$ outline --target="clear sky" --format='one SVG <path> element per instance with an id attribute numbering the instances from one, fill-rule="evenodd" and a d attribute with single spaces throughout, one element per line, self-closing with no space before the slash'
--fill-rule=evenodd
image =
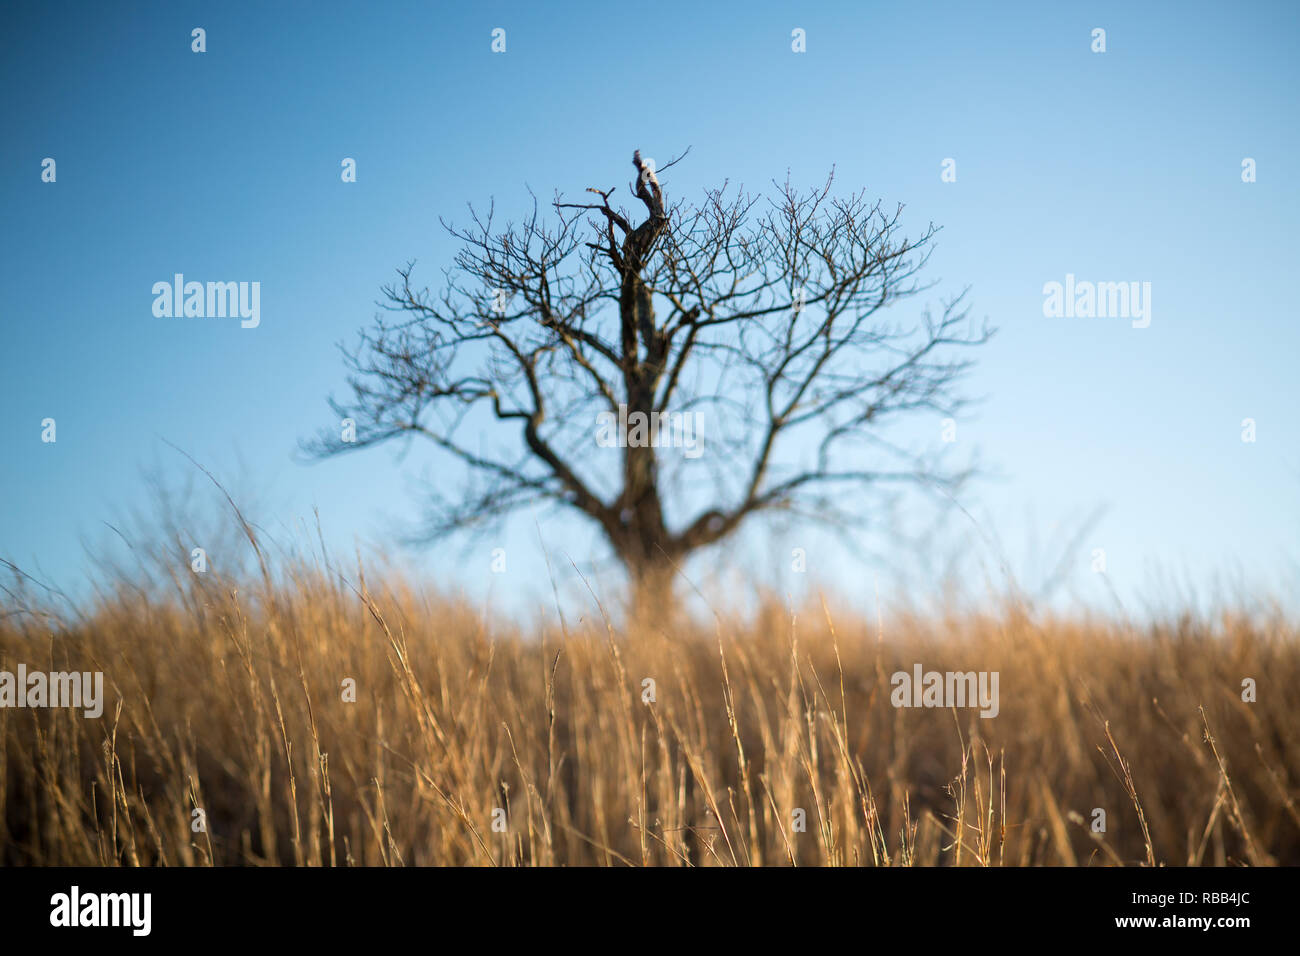
<path id="1" fill-rule="evenodd" d="M 371 321 L 381 286 L 411 257 L 431 282 L 455 251 L 436 221 L 494 197 L 500 209 L 523 209 L 529 185 L 542 196 L 629 181 L 633 148 L 662 161 L 692 146 L 688 160 L 664 178 L 671 198 L 728 180 L 758 189 L 783 176 L 812 186 L 834 165 L 842 187 L 908 205 L 909 221 L 944 226 L 929 272 L 948 293 L 970 284 L 975 313 L 999 327 L 968 387 L 988 399 L 958 426 L 958 441 L 998 473 L 961 501 L 984 531 L 961 545 L 973 567 L 997 564 L 987 539 L 999 538 L 1012 571 L 1032 587 L 1050 560 L 1028 542 L 1060 540 L 1090 512 L 1105 508 L 1070 569 L 1070 594 L 1103 607 L 1110 592 L 1089 567 L 1092 548 L 1105 548 L 1109 585 L 1131 607 L 1173 582 L 1202 591 L 1225 579 L 1280 593 L 1300 580 L 1300 340 L 1295 303 L 1300 5 L 1292 3 L 346 3 L 6 3 L 0 22 L 4 142 L 0 152 L 4 253 L 0 258 L 0 555 L 74 593 L 84 585 L 86 543 L 103 541 L 106 521 L 150 504 L 141 469 L 156 466 L 174 484 L 194 469 L 167 441 L 268 504 L 260 519 L 277 534 L 319 517 L 331 548 L 386 547 L 417 508 L 411 477 L 445 470 L 439 459 L 382 449 L 314 465 L 300 462 L 296 443 L 333 421 L 324 399 L 344 391 L 337 345 Z M 532 514 L 498 536 L 513 556 L 506 581 L 486 573 L 496 540 L 401 554 L 403 568 L 482 598 L 549 594 Z M 152 286 L 178 272 L 194 279 L 261 282 L 261 323 L 154 317 Z M 1151 321 L 1045 317 L 1043 285 L 1070 274 L 1080 280 L 1150 282 Z M 858 597 L 889 569 L 823 548 L 805 580 L 789 581 L 787 540 L 750 539 L 744 559 L 784 590 L 813 579 Z M 573 520 L 538 517 L 561 577 L 600 553 Z M 342 158 L 357 160 L 357 183 L 341 182 Z M 57 442 L 41 442 L 42 419 L 57 420 Z M 191 52 L 192 28 L 206 29 L 206 53 Z M 491 52 L 494 27 L 506 29 L 506 53 Z M 56 159 L 57 182 L 41 182 L 44 158 Z M 792 29 L 806 30 L 806 53 L 791 51 Z M 1256 160 L 1257 182 L 1242 182 L 1244 158 Z M 1094 27 L 1106 30 L 1106 52 L 1092 52 Z M 1257 441 L 1242 442 L 1244 418 L 1256 420 Z M 941 181 L 946 158 L 955 160 L 956 182 Z M 939 436 L 939 422 L 925 420 L 917 434 Z"/>

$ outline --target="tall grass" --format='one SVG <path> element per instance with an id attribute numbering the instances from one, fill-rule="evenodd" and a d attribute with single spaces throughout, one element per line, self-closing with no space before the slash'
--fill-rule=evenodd
<path id="1" fill-rule="evenodd" d="M 1017 604 L 996 613 L 861 620 L 814 605 L 793 611 L 770 601 L 755 613 L 617 626 L 597 605 L 581 619 L 525 627 L 387 578 L 383 584 L 297 560 L 271 569 L 264 560 L 247 580 L 178 570 L 165 587 L 119 586 L 74 620 L 42 614 L 11 590 L 0 626 L 0 669 L 103 670 L 108 701 L 98 721 L 68 709 L 0 709 L 0 859 L 4 864 L 175 865 L 1199 865 L 1300 863 L 1299 646 L 1295 626 L 1280 615 L 1218 616 L 1139 627 L 1101 618 L 1055 618 Z M 985 720 L 973 709 L 899 709 L 891 706 L 889 675 L 919 662 L 927 669 L 1000 672 L 1000 714 Z M 1242 679 L 1258 682 L 1258 701 L 1242 702 Z M 1093 832 L 1096 808 L 1106 811 L 1106 832 Z M 356 702 L 343 700 L 348 678 L 356 682 Z"/>

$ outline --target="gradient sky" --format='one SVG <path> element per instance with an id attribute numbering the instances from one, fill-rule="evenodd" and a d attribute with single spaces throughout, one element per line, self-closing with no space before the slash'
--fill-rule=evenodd
<path id="1" fill-rule="evenodd" d="M 414 257 L 431 283 L 455 251 L 436 222 L 495 196 L 499 208 L 523 209 L 529 185 L 542 196 L 630 180 L 633 148 L 662 161 L 692 146 L 690 158 L 664 179 L 671 199 L 727 180 L 760 190 L 775 177 L 816 185 L 834 164 L 841 187 L 908 204 L 909 221 L 943 225 L 929 273 L 946 293 L 970 285 L 974 312 L 999 327 L 967 389 L 988 399 L 959 425 L 959 444 L 999 473 L 961 500 L 983 531 L 963 544 L 975 566 L 997 564 L 987 538 L 1001 539 L 1011 571 L 1032 585 L 1046 562 L 1027 542 L 1058 540 L 1095 508 L 1106 508 L 1071 569 L 1070 594 L 1105 607 L 1110 593 L 1088 566 L 1091 548 L 1106 548 L 1109 584 L 1130 609 L 1171 584 L 1204 592 L 1227 579 L 1261 593 L 1295 593 L 1300 522 L 1300 338 L 1295 311 L 1300 6 L 1292 3 L 929 3 L 706 4 L 164 3 L 6 4 L 2 16 L 3 117 L 0 396 L 0 555 L 76 594 L 89 568 L 84 546 L 105 539 L 105 521 L 150 504 L 141 469 L 154 465 L 176 484 L 195 470 L 167 441 L 269 505 L 261 521 L 288 534 L 318 508 L 328 544 L 348 555 L 356 544 L 384 548 L 416 507 L 409 479 L 438 460 L 381 449 L 313 465 L 300 462 L 296 443 L 333 421 L 324 398 L 345 393 L 337 343 L 354 339 L 395 267 Z M 490 541 L 403 554 L 405 568 L 476 596 L 527 599 L 550 592 L 530 513 Z M 155 319 L 151 286 L 179 271 L 194 279 L 261 281 L 261 327 L 245 331 L 235 320 Z M 1153 322 L 1044 318 L 1042 286 L 1069 273 L 1096 281 L 1150 281 Z M 808 575 L 856 598 L 888 569 L 827 548 Z M 600 553 L 572 520 L 541 519 L 560 576 Z M 744 560 L 786 589 L 787 542 L 758 541 Z M 487 574 L 488 550 L 508 543 L 510 581 Z M 341 158 L 357 159 L 358 183 L 340 182 Z M 57 444 L 39 441 L 44 417 L 58 420 Z M 207 29 L 207 53 L 191 53 L 190 30 Z M 490 52 L 492 28 L 507 29 L 507 53 Z M 57 183 L 40 182 L 42 158 L 57 159 Z M 792 28 L 807 30 L 807 53 L 790 52 Z M 1092 28 L 1107 30 L 1107 53 L 1090 52 Z M 1241 182 L 1242 158 L 1257 160 L 1258 182 Z M 957 160 L 957 183 L 940 182 L 944 158 Z M 1258 442 L 1242 443 L 1241 421 L 1256 419 Z M 918 434 L 938 436 L 938 420 L 917 422 Z"/>

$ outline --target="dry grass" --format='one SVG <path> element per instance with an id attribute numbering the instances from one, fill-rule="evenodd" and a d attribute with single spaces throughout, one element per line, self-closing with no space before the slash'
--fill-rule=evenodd
<path id="1" fill-rule="evenodd" d="M 1021 610 L 949 620 L 894 618 L 880 625 L 807 608 L 796 615 L 777 607 L 709 627 L 667 622 L 625 633 L 596 615 L 520 634 L 469 607 L 395 586 L 347 585 L 320 569 L 300 564 L 239 587 L 213 573 L 177 575 L 169 592 L 122 588 L 76 623 L 59 624 L 26 610 L 0 617 L 0 669 L 103 670 L 108 703 L 99 721 L 68 710 L 0 710 L 0 859 L 4 864 L 181 865 L 1058 865 L 1300 864 L 1300 817 L 1294 801 L 1300 770 L 1300 641 L 1286 621 L 1224 617 L 1140 630 L 1104 620 L 1055 620 Z M 1001 713 L 982 720 L 975 710 L 894 709 L 888 675 L 919 661 L 928 669 L 1000 671 Z M 1259 681 L 1259 702 L 1241 702 L 1243 677 Z M 1109 817 L 1106 834 L 1093 834 L 1088 823 L 1099 806 Z M 206 811 L 207 833 L 190 829 L 195 806 Z M 356 679 L 357 702 L 342 701 L 343 679 Z M 642 679 L 654 678 L 657 701 L 642 702 Z M 806 833 L 791 826 L 794 808 L 806 811 Z M 509 816 L 506 833 L 492 828 L 498 807 Z"/>

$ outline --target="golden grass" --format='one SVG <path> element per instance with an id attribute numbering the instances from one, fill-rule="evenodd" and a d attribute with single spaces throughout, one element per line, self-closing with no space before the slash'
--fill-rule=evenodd
<path id="1" fill-rule="evenodd" d="M 881 625 L 806 607 L 796 614 L 777 606 L 707 625 L 665 621 L 624 632 L 594 613 L 580 622 L 521 630 L 466 606 L 400 586 L 346 585 L 319 569 L 298 565 L 250 585 L 186 572 L 168 593 L 125 588 L 73 624 L 22 612 L 0 617 L 0 669 L 103 670 L 108 701 L 99 721 L 68 710 L 0 710 L 0 861 L 6 864 L 173 865 L 1167 865 L 1300 863 L 1300 817 L 1294 799 L 1300 772 L 1300 646 L 1294 626 L 1282 620 L 1222 617 L 1140 629 L 1101 619 L 1057 619 L 1021 610 L 929 620 L 895 615 Z M 895 709 L 888 676 L 917 662 L 929 669 L 1000 671 L 1000 715 L 982 720 L 975 710 Z M 1258 702 L 1240 700 L 1244 677 L 1258 681 Z M 1107 833 L 1091 833 L 1094 807 L 1107 811 Z M 195 806 L 206 812 L 206 833 L 190 828 Z M 356 703 L 341 699 L 344 678 L 356 681 Z M 641 700 L 645 677 L 656 681 L 656 702 Z M 806 832 L 792 826 L 794 809 L 805 810 Z M 507 831 L 493 829 L 497 809 L 506 811 Z"/>

